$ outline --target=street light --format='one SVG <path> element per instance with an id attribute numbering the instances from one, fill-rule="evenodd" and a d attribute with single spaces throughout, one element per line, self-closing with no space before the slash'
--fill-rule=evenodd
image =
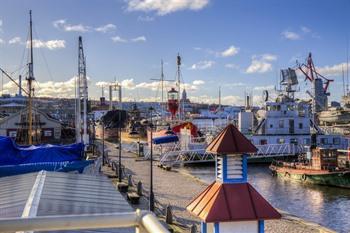
<path id="1" fill-rule="evenodd" d="M 152 113 L 154 109 L 155 108 L 151 107 L 149 109 L 151 115 L 150 118 L 150 122 L 151 120 L 149 127 L 150 125 L 150 187 L 149 204 L 149 211 L 155 212 L 154 211 L 154 201 L 153 184 L 153 126 Z"/>

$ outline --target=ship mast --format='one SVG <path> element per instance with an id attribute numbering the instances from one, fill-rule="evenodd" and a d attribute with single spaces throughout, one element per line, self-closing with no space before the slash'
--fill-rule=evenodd
<path id="1" fill-rule="evenodd" d="M 32 27 L 32 12 L 31 9 L 29 13 L 30 15 L 30 61 L 28 65 L 28 69 L 29 69 L 27 80 L 28 86 L 28 144 L 30 145 L 33 143 L 32 138 L 32 99 L 34 90 L 32 87 L 32 82 L 36 79 L 34 78 L 33 59 L 33 46 Z"/>
<path id="2" fill-rule="evenodd" d="M 181 75 L 181 68 L 180 70 L 181 62 L 181 58 L 178 52 L 177 59 L 177 79 L 176 83 L 178 90 L 177 89 L 178 93 L 178 97 L 179 109 L 180 107 L 179 112 L 179 118 L 181 121 L 182 117 L 182 111 L 180 101 L 180 96 L 181 92 L 180 91 Z"/>

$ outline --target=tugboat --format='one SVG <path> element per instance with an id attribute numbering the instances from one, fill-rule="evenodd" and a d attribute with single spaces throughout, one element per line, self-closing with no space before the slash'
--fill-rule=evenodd
<path id="1" fill-rule="evenodd" d="M 346 161 L 346 166 L 340 166 L 341 163 L 338 151 L 335 149 L 316 148 L 309 152 L 307 158 L 302 161 L 298 162 L 289 162 L 275 161 L 270 165 L 270 169 L 273 175 L 286 179 L 298 181 L 303 183 L 312 184 L 332 186 L 344 188 L 350 188 L 350 173 L 349 160 Z"/>

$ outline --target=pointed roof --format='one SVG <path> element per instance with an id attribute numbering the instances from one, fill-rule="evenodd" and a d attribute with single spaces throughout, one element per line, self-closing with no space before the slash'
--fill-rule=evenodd
<path id="1" fill-rule="evenodd" d="M 257 149 L 233 124 L 229 124 L 226 128 L 221 131 L 218 135 L 208 146 L 206 150 L 208 152 L 218 154 L 235 154 L 250 153 L 254 153 L 258 150 Z"/>
<path id="2" fill-rule="evenodd" d="M 237 221 L 258 220 L 277 219 L 281 218 L 281 214 L 270 205 L 249 183 L 225 184 L 227 183 L 214 182 L 209 186 L 200 194 L 187 206 L 187 210 L 194 215 L 198 217 L 205 222 L 218 222 Z"/>

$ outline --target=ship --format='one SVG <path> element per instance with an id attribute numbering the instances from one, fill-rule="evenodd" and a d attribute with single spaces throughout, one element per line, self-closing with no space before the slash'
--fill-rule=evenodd
<path id="1" fill-rule="evenodd" d="M 348 139 L 339 134 L 328 134 L 318 126 L 316 115 L 314 111 L 315 107 L 315 102 L 322 102 L 319 100 L 325 100 L 327 96 L 322 86 L 322 79 L 321 82 L 321 90 L 315 90 L 316 100 L 311 102 L 302 100 L 295 98 L 295 94 L 298 90 L 298 78 L 296 73 L 296 69 L 290 68 L 281 70 L 280 90 L 277 90 L 278 96 L 271 102 L 268 91 L 264 91 L 263 97 L 265 101 L 263 106 L 260 110 L 254 111 L 248 106 L 245 110 L 239 113 L 238 118 L 238 129 L 250 139 L 259 150 L 257 153 L 263 156 L 268 155 L 269 157 L 278 156 L 297 156 L 295 155 L 306 153 L 306 147 L 310 147 L 311 144 L 324 148 L 346 149 L 348 145 Z M 315 86 L 320 83 L 314 82 Z"/>
<path id="2" fill-rule="evenodd" d="M 325 185 L 330 186 L 345 188 L 350 188 L 350 177 L 349 156 L 341 157 L 339 152 L 335 149 L 316 148 L 309 152 L 309 157 L 302 160 L 304 161 L 296 162 L 287 162 L 275 161 L 270 165 L 270 169 L 275 176 L 285 179 L 292 180 L 307 184 Z"/>

